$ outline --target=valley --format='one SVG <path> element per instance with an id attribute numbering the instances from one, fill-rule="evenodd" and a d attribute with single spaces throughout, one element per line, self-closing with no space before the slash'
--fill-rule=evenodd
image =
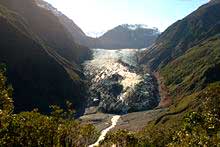
<path id="1" fill-rule="evenodd" d="M 198 1 L 178 1 L 167 2 L 143 1 L 137 2 L 128 0 L 126 4 L 114 1 L 103 2 L 97 1 L 79 0 L 62 2 L 51 0 L 0 0 L 0 146 L 9 146 L 76 147 L 93 147 L 97 146 L 106 147 L 110 146 L 119 147 L 153 146 L 182 147 L 220 147 L 220 0 Z M 99 32 L 105 30 L 100 36 L 95 35 L 94 38 L 83 32 Z"/>

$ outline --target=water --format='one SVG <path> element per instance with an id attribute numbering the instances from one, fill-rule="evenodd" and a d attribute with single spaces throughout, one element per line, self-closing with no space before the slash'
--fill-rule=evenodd
<path id="1" fill-rule="evenodd" d="M 99 145 L 100 141 L 104 140 L 106 135 L 111 129 L 115 127 L 120 117 L 120 115 L 116 115 L 112 117 L 111 122 L 112 123 L 111 126 L 103 130 L 102 130 L 101 134 L 98 139 L 95 143 L 89 146 L 90 147 L 94 147 Z"/>

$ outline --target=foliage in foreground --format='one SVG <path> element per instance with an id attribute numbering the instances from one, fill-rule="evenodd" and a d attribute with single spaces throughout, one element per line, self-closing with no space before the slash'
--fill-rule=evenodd
<path id="1" fill-rule="evenodd" d="M 212 84 L 202 91 L 197 97 L 203 100 L 203 102 L 196 111 L 193 111 L 185 113 L 184 117 L 181 121 L 179 127 L 177 124 L 175 127 L 175 122 L 169 126 L 163 127 L 166 125 L 152 124 L 148 125 L 142 132 L 132 133 L 128 131 L 120 130 L 120 131 L 108 134 L 104 141 L 102 143 L 103 146 L 107 145 L 108 146 L 114 144 L 121 147 L 132 146 L 184 146 L 188 146 L 192 147 L 197 146 L 205 147 L 214 146 L 220 146 L 220 83 Z M 174 119 L 171 120 L 174 121 Z"/>
<path id="2" fill-rule="evenodd" d="M 74 117 L 74 112 L 71 108 L 71 103 L 67 102 L 67 108 L 68 106 L 67 112 L 57 106 L 51 106 L 52 111 L 50 115 L 43 115 L 37 111 L 37 109 L 30 112 L 22 112 L 18 114 L 13 114 L 12 88 L 6 86 L 6 79 L 4 75 L 5 68 L 1 66 L 0 71 L 0 145 L 7 146 L 85 146 L 89 144 L 94 141 L 98 135 L 95 130 L 94 126 L 90 125 L 84 125 L 77 121 L 73 119 Z"/>

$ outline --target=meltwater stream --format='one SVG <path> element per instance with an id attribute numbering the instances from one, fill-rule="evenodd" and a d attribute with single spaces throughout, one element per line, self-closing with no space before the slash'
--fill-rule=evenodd
<path id="1" fill-rule="evenodd" d="M 100 141 L 104 140 L 104 139 L 106 135 L 110 130 L 116 126 L 118 119 L 119 121 L 120 115 L 116 115 L 112 117 L 111 122 L 112 123 L 111 126 L 105 129 L 101 132 L 101 134 L 98 139 L 94 144 L 88 146 L 91 147 L 95 147 L 99 145 Z"/>
<path id="2" fill-rule="evenodd" d="M 116 50 L 96 49 L 92 49 L 92 59 L 87 61 L 83 64 L 84 66 L 84 72 L 89 82 L 89 94 L 88 107 L 93 106 L 97 107 L 98 110 L 102 112 L 107 113 L 122 114 L 130 112 L 144 110 L 148 110 L 156 107 L 159 101 L 159 97 L 155 80 L 150 74 L 140 72 L 137 61 L 137 55 L 140 50 L 136 49 L 124 49 Z"/>

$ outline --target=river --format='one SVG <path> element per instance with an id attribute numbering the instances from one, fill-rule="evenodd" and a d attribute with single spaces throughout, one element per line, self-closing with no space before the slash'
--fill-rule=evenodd
<path id="1" fill-rule="evenodd" d="M 112 123 L 111 126 L 110 126 L 107 128 L 103 130 L 102 130 L 101 134 L 98 139 L 95 143 L 89 146 L 90 147 L 94 147 L 99 145 L 100 141 L 104 140 L 104 139 L 106 135 L 110 130 L 116 126 L 118 119 L 119 121 L 120 115 L 116 115 L 112 117 L 111 122 Z"/>

